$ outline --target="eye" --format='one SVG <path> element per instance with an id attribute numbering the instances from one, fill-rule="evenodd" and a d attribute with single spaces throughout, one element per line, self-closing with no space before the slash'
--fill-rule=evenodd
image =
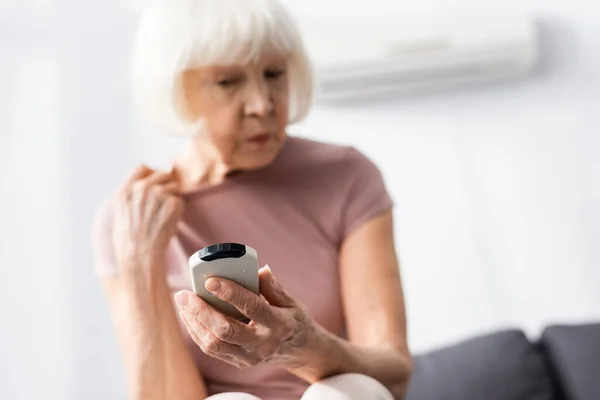
<path id="1" fill-rule="evenodd" d="M 222 87 L 229 87 L 233 86 L 239 82 L 241 80 L 238 78 L 225 78 L 217 81 L 217 84 Z"/>
<path id="2" fill-rule="evenodd" d="M 285 75 L 285 70 L 281 69 L 269 69 L 264 71 L 264 77 L 270 80 L 275 80 Z"/>

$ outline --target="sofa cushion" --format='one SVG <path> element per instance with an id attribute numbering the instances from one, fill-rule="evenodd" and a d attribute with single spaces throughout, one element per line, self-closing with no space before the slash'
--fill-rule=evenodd
<path id="1" fill-rule="evenodd" d="M 552 326 L 545 329 L 540 337 L 540 346 L 545 351 L 551 372 L 565 398 L 569 400 L 600 400 L 600 323 L 596 324 L 563 326 Z"/>
<path id="2" fill-rule="evenodd" d="M 413 374 L 406 399 L 412 400 L 548 400 L 553 398 L 551 385 L 541 354 L 533 344 L 529 342 L 523 332 L 515 330 L 508 330 L 479 337 L 423 355 L 414 356 Z"/>

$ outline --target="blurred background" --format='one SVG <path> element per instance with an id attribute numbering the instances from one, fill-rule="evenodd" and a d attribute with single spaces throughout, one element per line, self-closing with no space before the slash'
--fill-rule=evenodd
<path id="1" fill-rule="evenodd" d="M 459 10 L 465 24 L 477 21 L 481 11 L 529 16 L 534 21 L 539 59 L 532 71 L 516 78 L 417 93 L 393 94 L 339 104 L 319 102 L 307 120 L 289 130 L 295 135 L 356 146 L 379 164 L 395 202 L 396 238 L 407 301 L 410 345 L 417 354 L 481 333 L 507 327 L 518 327 L 534 338 L 549 323 L 575 323 L 600 319 L 600 4 L 591 0 L 483 0 L 473 1 L 411 0 L 286 0 L 304 30 L 309 31 L 315 19 L 351 18 L 365 34 L 377 29 L 377 23 L 359 21 L 370 16 L 394 16 L 399 26 L 419 16 L 443 15 Z M 139 161 L 160 167 L 184 142 L 146 130 L 133 113 L 128 83 L 129 46 L 144 0 L 0 0 L 0 316 L 0 399 L 124 399 L 125 383 L 121 361 L 105 300 L 92 271 L 89 238 L 91 215 L 102 200 Z"/>

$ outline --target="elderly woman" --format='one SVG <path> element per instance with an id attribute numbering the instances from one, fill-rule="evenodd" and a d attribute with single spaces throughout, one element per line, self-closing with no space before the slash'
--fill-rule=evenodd
<path id="1" fill-rule="evenodd" d="M 145 11 L 134 45 L 134 88 L 140 109 L 159 129 L 189 136 L 189 145 L 166 173 L 142 166 L 133 171 L 115 195 L 109 197 L 96 213 L 93 229 L 94 267 L 105 289 L 123 353 L 132 399 L 186 400 L 217 399 L 401 399 L 406 390 L 412 366 L 407 344 L 404 303 L 393 239 L 392 204 L 377 166 L 355 149 L 287 136 L 286 127 L 306 116 L 311 98 L 311 70 L 299 34 L 289 15 L 276 0 L 158 0 Z M 264 267 L 259 270 L 260 296 L 226 279 L 212 278 L 205 283 L 208 290 L 237 308 L 252 321 L 244 323 L 225 316 L 192 292 L 186 259 L 203 246 L 222 242 L 245 243 L 257 250 Z"/>

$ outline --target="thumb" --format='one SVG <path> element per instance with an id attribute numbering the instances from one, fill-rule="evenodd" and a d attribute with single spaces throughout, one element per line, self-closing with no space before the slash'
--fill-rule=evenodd
<path id="1" fill-rule="evenodd" d="M 295 300 L 288 294 L 279 282 L 274 276 L 269 266 L 266 265 L 259 270 L 259 277 L 260 291 L 261 293 L 270 305 L 281 307 L 294 307 L 296 304 Z"/>

